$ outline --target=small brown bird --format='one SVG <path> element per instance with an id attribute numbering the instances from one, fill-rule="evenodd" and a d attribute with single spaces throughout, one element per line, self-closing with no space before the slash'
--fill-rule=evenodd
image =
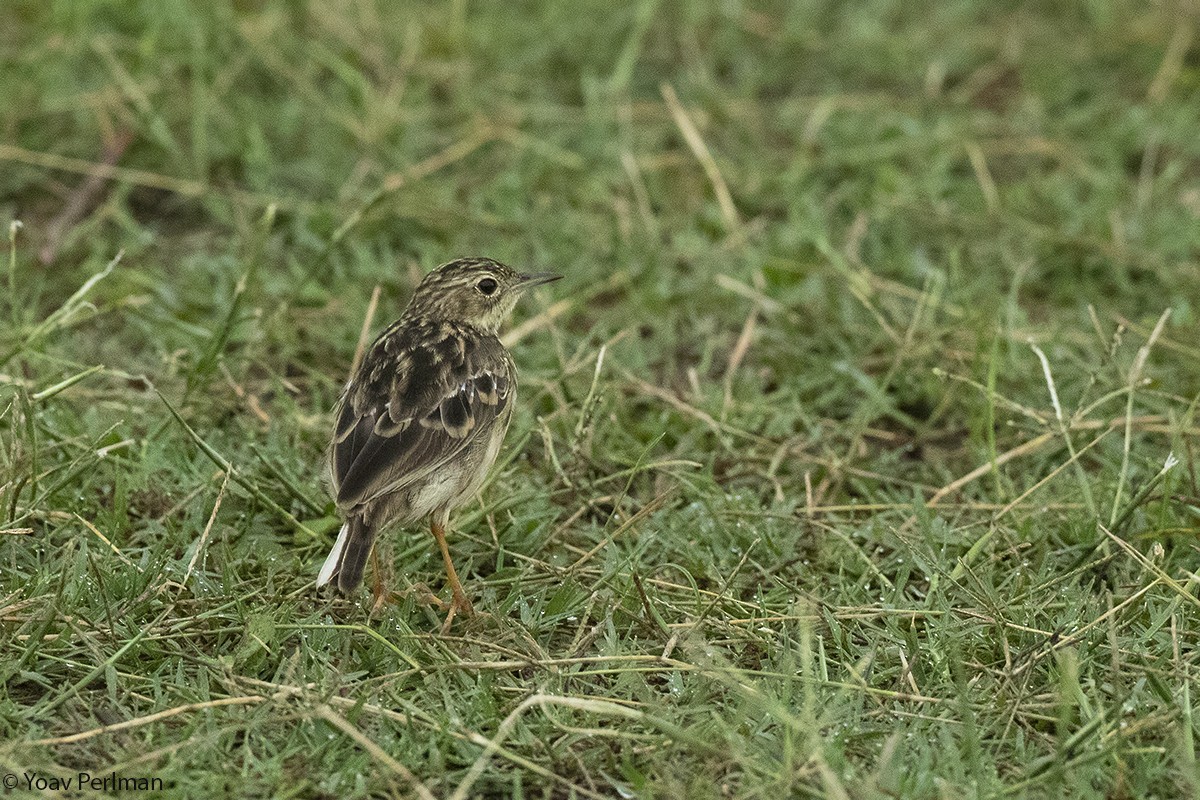
<path id="1" fill-rule="evenodd" d="M 407 524 L 427 518 L 442 555 L 453 596 L 447 626 L 457 612 L 469 615 L 473 610 L 457 576 L 444 535 L 450 514 L 478 490 L 497 456 L 513 413 L 517 387 L 515 364 L 496 334 L 525 290 L 562 277 L 551 273 L 522 274 L 488 258 L 465 258 L 446 263 L 424 276 L 402 316 L 377 337 L 343 392 L 335 412 L 336 423 L 329 457 L 336 502 L 345 522 L 317 578 L 318 587 L 334 581 L 343 594 L 359 587 L 378 532 L 392 523 Z M 375 601 L 381 603 L 385 593 L 379 569 L 375 569 Z"/>

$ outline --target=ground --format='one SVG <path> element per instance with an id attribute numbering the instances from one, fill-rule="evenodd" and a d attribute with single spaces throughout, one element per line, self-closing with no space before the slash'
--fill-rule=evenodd
<path id="1" fill-rule="evenodd" d="M 768 0 L 533 3 L 17 2 L 0 29 L 0 221 L 12 220 L 0 294 L 0 771 L 12 795 L 61 796 L 84 771 L 107 796 L 784 798 L 1200 797 L 1195 689 L 1200 628 L 1196 403 L 1200 393 L 1200 16 L 1192 3 L 833 3 Z M 425 530 L 392 531 L 382 564 L 399 596 L 372 618 L 369 593 L 342 600 L 312 586 L 338 525 L 323 470 L 333 406 L 361 340 L 397 316 L 424 270 L 464 254 L 567 276 L 525 298 L 507 334 L 523 382 L 516 416 L 491 481 L 455 518 L 451 549 L 479 614 L 441 634 L 442 561 Z"/>

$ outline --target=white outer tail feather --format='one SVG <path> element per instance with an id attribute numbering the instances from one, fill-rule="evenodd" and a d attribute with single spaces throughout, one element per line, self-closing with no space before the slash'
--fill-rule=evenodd
<path id="1" fill-rule="evenodd" d="M 327 584 L 333 577 L 349 534 L 349 522 L 345 522 L 342 527 L 335 543 L 327 558 L 321 568 L 316 581 L 316 586 L 321 587 Z"/>

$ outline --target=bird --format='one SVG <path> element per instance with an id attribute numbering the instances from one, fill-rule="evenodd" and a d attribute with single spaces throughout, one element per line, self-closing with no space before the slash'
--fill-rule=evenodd
<path id="1" fill-rule="evenodd" d="M 334 411 L 334 428 L 328 455 L 332 491 L 343 526 L 316 579 L 318 588 L 332 583 L 346 596 L 358 589 L 380 532 L 394 524 L 407 525 L 426 520 L 442 556 L 452 599 L 443 632 L 458 613 L 468 617 L 474 611 L 456 572 L 445 537 L 450 515 L 477 492 L 495 461 L 513 415 L 518 385 L 514 361 L 497 334 L 524 292 L 563 276 L 544 272 L 524 274 L 488 257 L 454 259 L 430 271 L 420 282 L 402 315 L 378 335 L 347 382 Z M 375 609 L 383 603 L 387 589 L 376 564 L 374 589 Z"/>

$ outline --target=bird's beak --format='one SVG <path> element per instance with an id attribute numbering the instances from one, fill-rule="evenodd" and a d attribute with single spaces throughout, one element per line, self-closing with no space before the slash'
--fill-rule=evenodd
<path id="1" fill-rule="evenodd" d="M 530 288 L 557 280 L 564 277 L 556 273 L 542 272 L 544 273 L 521 274 L 519 277 L 518 286 L 523 289 Z"/>

